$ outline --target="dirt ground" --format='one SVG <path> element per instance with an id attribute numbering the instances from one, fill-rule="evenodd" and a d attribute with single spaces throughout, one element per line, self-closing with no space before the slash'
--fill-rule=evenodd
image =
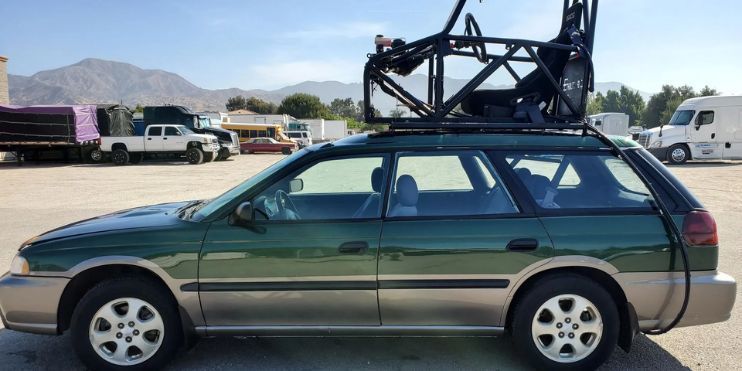
<path id="1" fill-rule="evenodd" d="M 28 238 L 67 223 L 126 208 L 164 202 L 205 198 L 216 196 L 281 158 L 281 155 L 244 155 L 225 161 L 195 166 L 180 162 L 161 162 L 122 167 L 107 165 L 29 164 L 19 167 L 12 163 L 0 163 L 0 271 L 6 271 L 19 245 Z M 259 369 L 446 369 L 525 369 L 525 361 L 515 352 L 508 337 L 494 339 L 459 338 L 413 339 L 385 338 L 336 338 L 270 339 L 236 338 L 206 339 L 174 361 L 172 369 L 206 370 L 249 367 Z M 720 324 L 678 329 L 659 337 L 638 337 L 629 355 L 618 349 L 603 369 L 700 369 L 733 370 L 742 365 L 742 306 L 738 303 L 730 320 Z M 739 183 L 742 178 L 742 163 L 696 163 L 671 168 L 674 172 L 714 214 L 719 227 L 721 244 L 719 269 L 738 279 L 742 278 L 742 248 L 742 194 Z M 68 336 L 57 337 L 32 335 L 0 329 L 0 359 L 3 369 L 82 369 L 71 348 Z"/>

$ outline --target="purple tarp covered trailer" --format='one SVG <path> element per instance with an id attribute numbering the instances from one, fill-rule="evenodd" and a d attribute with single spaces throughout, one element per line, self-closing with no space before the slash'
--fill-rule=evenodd
<path id="1" fill-rule="evenodd" d="M 14 147 L 26 145 L 78 145 L 91 144 L 100 138 L 97 121 L 96 105 L 64 105 L 42 106 L 26 106 L 0 105 L 0 144 L 4 147 Z"/>

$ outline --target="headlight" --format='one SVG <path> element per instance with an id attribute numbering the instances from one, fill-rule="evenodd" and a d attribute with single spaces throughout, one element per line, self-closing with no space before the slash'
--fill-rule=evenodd
<path id="1" fill-rule="evenodd" d="M 652 142 L 651 148 L 660 148 L 662 145 L 662 141 L 657 141 L 653 143 Z"/>
<path id="2" fill-rule="evenodd" d="M 10 268 L 10 273 L 13 275 L 28 275 L 30 271 L 29 265 L 27 260 L 23 257 L 17 254 L 12 261 Z"/>

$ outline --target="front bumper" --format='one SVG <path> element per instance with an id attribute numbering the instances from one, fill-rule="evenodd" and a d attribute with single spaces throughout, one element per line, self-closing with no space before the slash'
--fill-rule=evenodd
<path id="1" fill-rule="evenodd" d="M 614 276 L 626 295 L 627 299 L 635 308 L 640 330 L 649 330 L 666 326 L 674 319 L 681 307 L 684 296 L 684 274 L 680 272 L 630 272 L 628 273 L 619 273 Z M 691 286 L 688 306 L 684 316 L 676 327 L 700 325 L 726 321 L 730 318 L 736 297 L 736 283 L 733 277 L 719 271 L 693 271 L 691 275 Z"/>
<path id="2" fill-rule="evenodd" d="M 7 273 L 0 278 L 0 316 L 5 327 L 9 329 L 25 332 L 44 334 L 57 334 L 57 312 L 61 296 L 70 279 L 59 277 L 13 276 Z"/>
<path id="3" fill-rule="evenodd" d="M 238 155 L 241 153 L 240 150 L 240 146 L 238 145 L 234 145 L 233 143 L 229 143 L 223 142 L 224 143 L 220 143 L 221 147 L 221 148 L 225 148 L 229 150 L 230 155 Z"/>
<path id="4" fill-rule="evenodd" d="M 666 161 L 667 157 L 668 147 L 661 147 L 659 148 L 647 148 L 648 153 L 649 152 L 659 160 L 662 161 Z"/>

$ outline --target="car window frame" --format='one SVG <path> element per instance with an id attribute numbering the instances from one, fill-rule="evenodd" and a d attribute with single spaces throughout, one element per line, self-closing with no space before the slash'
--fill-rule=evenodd
<path id="1" fill-rule="evenodd" d="M 429 148 L 407 148 L 404 150 L 394 151 L 392 154 L 392 163 L 388 172 L 385 184 L 386 193 L 383 199 L 383 204 L 382 217 L 384 221 L 420 221 L 453 220 L 496 219 L 504 219 L 525 218 L 534 216 L 529 205 L 523 206 L 519 200 L 513 193 L 512 189 L 508 181 L 504 177 L 498 165 L 492 157 L 490 148 L 468 147 L 457 147 Z M 487 159 L 496 175 L 495 181 L 500 180 L 499 185 L 503 187 L 504 191 L 508 193 L 508 197 L 512 200 L 516 209 L 516 213 L 504 213 L 490 214 L 486 213 L 478 214 L 456 215 L 390 216 L 388 216 L 393 185 L 396 180 L 398 160 L 401 154 L 415 153 L 422 157 L 426 153 L 437 154 L 447 152 L 453 153 L 460 152 L 480 152 L 485 160 Z M 462 164 L 462 167 L 470 183 L 469 174 Z M 473 188 L 476 185 L 472 183 Z"/>
<path id="2" fill-rule="evenodd" d="M 250 195 L 244 199 L 254 205 L 255 198 L 278 182 L 292 175 L 301 173 L 321 162 L 354 158 L 373 157 L 382 157 L 382 168 L 386 166 L 384 173 L 385 177 L 382 186 L 380 200 L 385 200 L 388 194 L 388 179 L 390 172 L 392 153 L 380 151 L 362 152 L 350 154 L 334 154 L 311 158 L 294 167 L 287 169 L 279 175 L 271 179 L 266 179 L 265 183 L 258 185 L 254 191 L 251 190 Z M 282 224 L 317 223 L 348 222 L 359 222 L 378 221 L 382 220 L 385 213 L 385 205 L 382 204 L 379 216 L 367 218 L 337 218 L 315 219 L 281 220 L 255 219 L 250 223 L 257 226 L 263 225 Z"/>
<path id="3" fill-rule="evenodd" d="M 493 150 L 492 155 L 497 161 L 498 166 L 503 167 L 501 174 L 505 181 L 511 184 L 510 187 L 514 196 L 521 202 L 529 205 L 529 209 L 538 217 L 563 216 L 602 216 L 625 215 L 661 215 L 654 200 L 649 208 L 630 208 L 622 207 L 608 208 L 604 207 L 598 208 L 544 208 L 539 205 L 510 165 L 506 159 L 507 155 L 515 153 L 552 154 L 571 154 L 601 156 L 613 156 L 625 162 L 610 149 L 575 149 L 553 148 L 540 148 L 534 149 Z"/>

